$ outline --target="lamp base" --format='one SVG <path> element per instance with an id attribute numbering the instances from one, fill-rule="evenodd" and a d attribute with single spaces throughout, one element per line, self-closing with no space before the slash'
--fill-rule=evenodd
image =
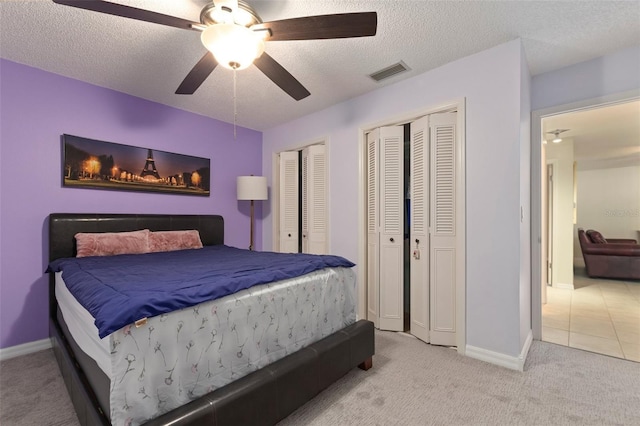
<path id="1" fill-rule="evenodd" d="M 253 252 L 254 242 L 254 200 L 250 200 L 250 241 L 249 250 Z"/>

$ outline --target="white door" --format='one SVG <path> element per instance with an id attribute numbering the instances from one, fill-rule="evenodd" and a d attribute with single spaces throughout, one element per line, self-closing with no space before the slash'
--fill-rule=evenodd
<path id="1" fill-rule="evenodd" d="M 403 288 L 404 250 L 403 236 L 404 228 L 403 212 L 404 142 L 404 126 L 394 126 L 378 128 L 379 162 L 379 207 L 380 211 L 379 246 L 379 286 L 380 290 L 379 309 L 379 327 L 384 330 L 403 331 L 404 327 L 404 311 Z"/>
<path id="2" fill-rule="evenodd" d="M 456 201 L 456 112 L 429 115 L 431 155 L 430 211 L 430 259 L 429 263 L 430 301 L 430 340 L 432 344 L 452 346 L 456 346 Z"/>
<path id="3" fill-rule="evenodd" d="M 411 123 L 411 131 L 410 198 L 409 206 L 410 212 L 410 237 L 409 241 L 410 271 L 410 333 L 424 341 L 429 343 L 429 312 L 430 308 L 429 285 L 429 237 L 428 233 L 429 221 L 429 184 L 430 178 L 429 121 L 429 117 L 423 117 Z"/>
<path id="4" fill-rule="evenodd" d="M 280 231 L 279 246 L 279 252 L 285 252 L 294 253 L 298 252 L 298 221 L 299 215 L 298 210 L 299 206 L 298 193 L 299 184 L 298 183 L 298 151 L 280 152 L 280 159 L 279 216 L 279 227 Z"/>
<path id="5" fill-rule="evenodd" d="M 325 145 L 313 145 L 306 148 L 302 151 L 302 253 L 327 254 L 326 239 L 326 166 Z"/>

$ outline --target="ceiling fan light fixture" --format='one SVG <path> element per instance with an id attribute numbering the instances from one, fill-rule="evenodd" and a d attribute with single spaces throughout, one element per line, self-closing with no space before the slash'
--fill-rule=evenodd
<path id="1" fill-rule="evenodd" d="M 234 16 L 234 20 L 236 24 L 246 27 L 249 27 L 257 22 L 256 16 L 245 10 L 240 8 L 235 11 Z"/>
<path id="2" fill-rule="evenodd" d="M 210 11 L 210 18 L 214 21 L 218 23 L 233 24 L 234 22 L 234 18 L 233 14 L 231 10 L 226 8 L 222 8 L 221 6 L 217 6 Z"/>
<path id="3" fill-rule="evenodd" d="M 569 129 L 555 129 L 557 130 L 549 131 L 546 133 L 554 135 L 554 139 L 553 137 L 552 142 L 557 144 L 558 143 L 562 142 L 563 139 L 558 136 L 562 133 L 571 130 Z"/>
<path id="4" fill-rule="evenodd" d="M 207 49 L 212 52 L 217 62 L 224 67 L 231 69 L 241 70 L 246 68 L 252 64 L 255 59 L 261 56 L 264 51 L 264 41 L 261 36 L 248 28 L 235 24 L 216 24 L 208 27 L 202 32 L 201 37 L 202 42 Z"/>

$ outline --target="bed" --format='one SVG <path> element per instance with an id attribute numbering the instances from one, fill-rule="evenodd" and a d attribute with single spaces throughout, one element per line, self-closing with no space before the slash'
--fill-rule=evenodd
<path id="1" fill-rule="evenodd" d="M 274 360 L 256 362 L 242 374 L 232 373 L 232 381 L 193 398 L 188 402 L 148 421 L 147 425 L 173 425 L 204 424 L 217 425 L 274 424 L 287 416 L 356 366 L 365 370 L 371 368 L 374 349 L 373 323 L 360 320 L 332 332 L 319 340 L 281 351 L 284 355 Z M 75 233 L 125 232 L 146 229 L 153 231 L 198 230 L 205 249 L 215 251 L 224 243 L 224 224 L 221 215 L 140 215 L 118 214 L 51 214 L 49 218 L 49 261 L 73 257 L 76 253 Z M 55 355 L 80 422 L 84 425 L 111 425 L 108 408 L 111 380 L 94 359 L 87 354 L 73 338 L 56 297 L 56 284 L 61 274 L 50 273 L 50 334 Z M 248 292 L 275 291 L 288 292 L 284 280 L 241 291 Z M 190 360 L 202 359 L 203 349 L 198 358 L 195 351 L 190 353 L 190 341 L 186 348 L 181 348 L 183 356 Z M 136 336 L 126 327 L 118 331 L 125 337 Z M 142 346 L 144 342 L 139 333 L 135 345 Z M 124 372 L 128 380 L 134 373 L 132 368 Z M 142 376 L 146 369 L 138 367 L 136 375 Z M 217 313 L 209 304 L 205 309 Z M 241 348 L 248 343 L 244 336 L 242 342 Z M 196 316 L 199 308 L 195 307 L 192 313 Z M 240 348 L 238 358 L 245 356 Z M 239 332 L 234 329 L 233 334 L 239 337 Z M 259 324 L 254 323 L 254 333 Z M 158 320 L 155 316 L 148 321 Z M 141 394 L 146 389 L 141 386 Z M 310 288 L 315 290 L 315 283 Z"/>

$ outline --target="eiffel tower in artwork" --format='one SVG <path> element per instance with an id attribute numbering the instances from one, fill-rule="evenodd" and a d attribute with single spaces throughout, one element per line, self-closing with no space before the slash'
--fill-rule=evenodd
<path id="1" fill-rule="evenodd" d="M 152 176 L 156 178 L 156 179 L 160 179 L 160 176 L 157 171 L 151 149 L 148 149 L 148 153 L 145 165 L 140 175 L 141 177 Z"/>

